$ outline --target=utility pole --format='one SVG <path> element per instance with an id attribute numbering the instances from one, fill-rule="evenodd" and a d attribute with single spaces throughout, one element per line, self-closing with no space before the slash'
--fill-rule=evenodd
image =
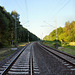
<path id="1" fill-rule="evenodd" d="M 43 31 L 42 33 L 42 41 L 43 39 Z"/>
<path id="2" fill-rule="evenodd" d="M 28 43 L 29 41 L 29 31 L 28 33 Z"/>
<path id="3" fill-rule="evenodd" d="M 15 47 L 17 47 L 17 29 L 16 20 L 16 16 L 15 18 Z"/>
<path id="4" fill-rule="evenodd" d="M 55 22 L 54 20 L 56 27 L 51 25 L 45 21 L 42 22 L 44 22 L 50 26 L 53 26 L 51 27 L 56 28 L 56 45 L 55 46 L 57 50 L 58 48 L 57 37 L 57 24 L 56 19 L 55 17 Z"/>
<path id="5" fill-rule="evenodd" d="M 15 20 L 15 47 L 17 47 L 17 27 L 16 20 L 17 22 L 16 18 L 16 15 L 12 15 L 12 16 Z"/>
<path id="6" fill-rule="evenodd" d="M 56 19 L 55 19 L 56 31 L 56 49 L 58 49 L 57 37 L 57 23 Z"/>
<path id="7" fill-rule="evenodd" d="M 16 16 L 14 15 L 11 16 L 15 19 L 15 48 L 11 48 L 11 50 L 17 50 L 17 27 L 16 23 L 17 19 L 16 21 Z M 12 43 L 13 44 L 13 40 Z M 14 45 L 12 45 L 12 46 L 13 46 Z"/>

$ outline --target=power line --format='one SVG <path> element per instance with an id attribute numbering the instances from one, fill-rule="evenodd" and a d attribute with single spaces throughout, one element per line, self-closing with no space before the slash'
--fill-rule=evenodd
<path id="1" fill-rule="evenodd" d="M 25 4 L 26 10 L 27 18 L 29 21 L 28 10 L 27 0 L 25 0 Z"/>
<path id="2" fill-rule="evenodd" d="M 15 5 L 16 3 L 19 9 L 20 9 L 22 14 L 26 11 L 22 10 L 24 9 L 22 8 L 21 7 L 17 0 L 15 0 Z M 23 14 L 23 18 L 27 18 L 24 16 Z M 21 3 L 21 5 L 22 5 L 22 4 Z"/>
<path id="3" fill-rule="evenodd" d="M 29 15 L 28 11 L 28 7 L 27 0 L 25 0 L 25 4 L 26 10 L 27 19 L 29 22 L 30 23 Z M 29 24 L 29 26 L 30 26 L 30 25 Z"/>
<path id="4" fill-rule="evenodd" d="M 29 22 L 30 21 L 27 21 L 22 24 L 25 24 Z"/>
<path id="5" fill-rule="evenodd" d="M 55 28 L 54 26 L 50 24 L 45 21 L 42 21 L 45 23 L 49 25 L 50 26 L 54 27 Z"/>
<path id="6" fill-rule="evenodd" d="M 27 16 L 28 14 L 28 9 L 27 11 L 28 7 L 27 9 L 27 3 L 25 4 L 26 8 L 26 11 L 24 11 L 22 7 L 20 5 L 17 0 L 15 0 L 17 5 L 18 5 L 19 9 L 23 12 L 22 13 L 26 12 L 26 16 L 29 17 Z M 22 17 L 26 19 L 26 17 L 24 16 Z M 22 3 L 21 5 L 23 5 Z M 24 22 L 23 24 L 25 24 Z M 24 15 L 24 14 L 23 13 L 23 15 Z M 28 19 L 28 18 L 27 17 L 27 19 Z M 25 21 L 25 20 L 24 19 L 24 21 Z"/>
<path id="7" fill-rule="evenodd" d="M 67 6 L 67 5 L 70 1 L 71 0 L 67 0 L 63 6 L 58 10 L 54 17 L 57 16 L 64 7 Z"/>
<path id="8" fill-rule="evenodd" d="M 58 14 L 68 3 L 72 0 L 67 0 L 67 2 L 59 9 L 55 15 L 55 16 L 58 15 Z"/>
<path id="9" fill-rule="evenodd" d="M 60 11 L 72 0 L 67 0 L 60 9 L 56 12 L 54 16 L 51 17 L 54 17 L 59 14 Z M 63 0 L 63 2 L 64 2 L 64 1 Z M 62 2 L 61 1 L 61 3 L 62 3 Z"/>
<path id="10" fill-rule="evenodd" d="M 25 4 L 26 10 L 27 19 L 29 22 L 28 10 L 27 0 L 25 0 Z M 30 34 L 29 36 L 29 30 L 28 33 L 28 43 L 29 41 Z"/>
<path id="11" fill-rule="evenodd" d="M 59 14 L 58 14 L 71 0 L 68 0 L 66 1 L 66 0 L 62 1 L 61 0 L 57 2 L 60 3 L 61 6 L 59 6 L 52 11 L 52 15 L 59 7 L 62 7 L 52 17 L 54 17 Z M 65 2 L 64 1 L 65 1 Z M 63 5 L 62 4 L 63 4 Z M 48 17 L 49 17 L 49 16 Z"/>
<path id="12" fill-rule="evenodd" d="M 17 4 L 19 7 L 19 9 L 23 11 L 24 12 L 24 10 L 22 10 L 22 9 L 18 2 L 16 1 L 18 0 L 15 0 Z"/>

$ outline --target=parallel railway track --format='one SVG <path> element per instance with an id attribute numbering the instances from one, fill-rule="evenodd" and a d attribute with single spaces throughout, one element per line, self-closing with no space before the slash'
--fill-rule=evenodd
<path id="1" fill-rule="evenodd" d="M 52 53 L 56 58 L 57 56 L 59 60 L 60 59 L 64 65 L 65 64 L 68 68 L 69 67 L 72 69 L 70 70 L 75 70 L 75 56 L 70 55 L 64 52 L 51 48 L 40 43 L 38 43 L 41 48 L 42 48 L 49 53 Z M 72 67 L 73 68 L 71 68 L 71 67 Z"/>
<path id="2" fill-rule="evenodd" d="M 3 66 L 2 67 L 1 69 L 0 67 L 0 75 L 40 75 L 39 67 L 38 66 L 35 58 L 34 49 L 36 48 L 33 48 L 33 43 L 32 43 L 28 45 L 27 45 L 17 54 Z M 75 57 L 60 51 L 56 50 L 57 49 L 52 49 L 46 46 L 41 44 L 41 43 L 38 42 L 37 44 L 38 46 L 37 51 L 39 49 L 43 49 L 41 50 L 45 51 L 51 55 L 51 54 L 56 58 L 62 62 L 62 63 L 73 71 L 75 71 Z"/>

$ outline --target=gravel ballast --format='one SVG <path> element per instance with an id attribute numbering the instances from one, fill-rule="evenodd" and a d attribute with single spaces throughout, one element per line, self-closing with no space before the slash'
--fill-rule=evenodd
<path id="1" fill-rule="evenodd" d="M 34 54 L 38 65 L 40 70 L 40 75 L 75 75 L 75 71 L 72 71 L 63 64 L 58 60 L 51 54 L 46 51 L 40 47 L 36 42 L 34 45 Z"/>

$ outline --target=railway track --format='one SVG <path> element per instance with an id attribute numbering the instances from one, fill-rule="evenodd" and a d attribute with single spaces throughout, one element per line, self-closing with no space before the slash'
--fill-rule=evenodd
<path id="1" fill-rule="evenodd" d="M 43 55 L 44 54 L 46 57 L 47 54 L 52 58 L 51 56 L 53 56 L 57 59 L 64 65 L 70 69 L 68 70 L 75 71 L 75 57 L 73 56 L 71 56 L 63 52 L 57 51 L 59 50 L 51 49 L 48 47 L 39 43 L 40 42 L 36 43 L 38 42 L 35 43 L 32 43 L 28 45 L 27 45 L 17 54 L 10 60 L 4 65 L 0 68 L 0 75 L 43 75 L 41 74 L 45 75 L 42 73 L 45 73 L 48 69 L 49 75 L 50 73 L 50 69 L 48 67 L 47 63 L 45 63 L 45 61 L 47 58 L 46 59 Z M 38 54 L 34 52 L 36 51 L 38 51 L 39 48 L 39 53 L 40 54 L 42 55 L 39 55 L 38 57 Z M 36 58 L 34 57 L 37 57 L 39 61 L 40 58 L 40 60 L 37 65 Z M 41 50 L 45 53 L 42 54 L 40 52 L 41 52 Z M 48 60 L 46 61 L 50 62 Z M 35 49 L 35 51 L 33 50 Z M 43 59 L 45 58 L 45 60 Z M 45 54 L 46 52 L 46 55 Z M 41 56 L 41 59 L 40 57 Z"/>
<path id="2" fill-rule="evenodd" d="M 32 43 L 28 45 L 23 48 L 15 57 L 10 60 L 3 66 L 2 67 L 1 69 L 0 67 L 0 75 L 39 75 L 40 74 L 39 69 L 34 56 L 34 52 L 32 44 L 34 43 Z"/>
<path id="3" fill-rule="evenodd" d="M 71 69 L 69 70 L 75 71 L 75 57 L 66 53 L 60 51 L 55 49 L 53 49 L 38 42 L 39 46 L 45 50 L 47 52 L 53 55 L 54 57 L 55 55 L 55 59 L 56 58 L 63 64 L 69 68 Z"/>

